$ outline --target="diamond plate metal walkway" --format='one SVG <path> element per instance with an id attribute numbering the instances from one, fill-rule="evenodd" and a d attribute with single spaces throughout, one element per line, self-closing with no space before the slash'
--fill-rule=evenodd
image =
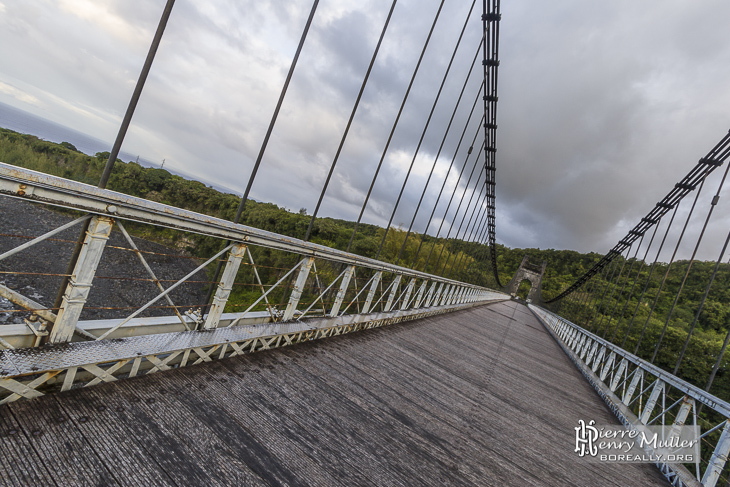
<path id="1" fill-rule="evenodd" d="M 317 485 L 409 486 L 428 485 L 575 485 L 667 485 L 653 465 L 585 463 L 574 454 L 574 428 L 581 419 L 613 424 L 618 422 L 529 310 L 516 302 L 504 302 L 426 319 L 299 345 L 10 404 L 0 408 L 0 485 Z"/>

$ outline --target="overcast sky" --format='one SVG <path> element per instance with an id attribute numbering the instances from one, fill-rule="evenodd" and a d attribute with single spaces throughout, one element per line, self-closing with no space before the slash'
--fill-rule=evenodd
<path id="1" fill-rule="evenodd" d="M 497 152 L 497 241 L 511 247 L 534 247 L 606 252 L 730 129 L 730 43 L 727 30 L 730 2 L 720 0 L 660 0 L 592 2 L 581 0 L 502 0 Z M 177 0 L 123 150 L 181 171 L 241 193 L 249 177 L 312 2 L 308 1 Z M 108 142 L 111 147 L 164 5 L 164 0 L 0 0 L 0 101 Z M 311 213 L 341 137 L 389 7 L 391 0 L 322 0 L 251 195 L 294 210 L 304 207 Z M 321 210 L 321 215 L 356 219 L 438 5 L 438 0 L 400 0 Z M 471 3 L 464 0 L 447 0 L 365 214 L 365 222 L 386 224 Z M 481 37 L 481 1 L 477 3 L 393 223 L 408 227 Z M 481 116 L 480 108 L 468 124 L 467 118 L 481 82 L 479 65 L 469 80 L 414 229 L 423 232 L 444 178 L 450 196 Z M 725 197 L 716 211 L 708 240 L 700 255 L 715 259 L 730 222 L 730 198 Z M 700 226 L 718 182 L 707 182 L 692 227 Z M 447 171 L 464 126 L 467 134 L 451 171 Z M 437 229 L 449 198 L 440 203 L 430 232 Z M 452 211 L 465 186 L 462 180 Z M 684 252 L 695 242 L 687 236 Z M 464 171 L 467 177 L 477 150 Z"/>

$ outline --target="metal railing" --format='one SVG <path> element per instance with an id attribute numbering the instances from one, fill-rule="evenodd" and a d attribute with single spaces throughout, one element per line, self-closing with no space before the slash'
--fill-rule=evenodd
<path id="1" fill-rule="evenodd" d="M 0 403 L 42 395 L 46 389 L 67 389 L 268 348 L 461 309 L 491 300 L 508 299 L 503 293 L 425 273 L 159 203 L 0 163 L 0 194 L 87 213 L 83 216 L 0 254 L 0 262 L 33 247 L 78 224 L 89 222 L 77 263 L 69 278 L 60 309 L 49 309 L 10 287 L 0 286 L 0 295 L 34 314 L 25 324 L 10 331 L 0 330 L 0 368 Z M 79 320 L 95 280 L 95 274 L 114 226 L 118 228 L 158 291 L 124 318 L 88 321 Z M 163 285 L 126 229 L 124 221 L 193 233 L 228 242 L 224 247 L 179 280 Z M 172 301 L 170 293 L 220 258 L 226 262 L 210 308 L 184 312 Z M 243 265 L 259 295 L 246 304 L 243 312 L 225 312 Z M 296 262 L 291 266 L 277 268 L 268 281 L 262 278 L 251 248 L 283 252 Z M 175 314 L 167 317 L 145 317 L 145 312 L 161 303 Z M 55 346 L 37 347 L 44 342 Z"/>
<path id="2" fill-rule="evenodd" d="M 701 441 L 701 458 L 692 471 L 680 464 L 657 463 L 658 467 L 672 485 L 680 486 L 701 484 L 706 487 L 715 487 L 721 479 L 730 450 L 730 404 L 636 356 L 559 316 L 538 306 L 528 305 L 534 314 L 539 317 L 551 334 L 625 426 L 644 425 L 683 425 L 690 421 L 705 431 L 697 439 Z"/>

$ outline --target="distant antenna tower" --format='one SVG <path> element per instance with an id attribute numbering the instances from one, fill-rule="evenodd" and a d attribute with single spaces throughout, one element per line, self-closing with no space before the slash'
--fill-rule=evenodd
<path id="1" fill-rule="evenodd" d="M 161 169 L 164 168 L 165 160 L 166 159 L 163 159 L 161 167 Z"/>
<path id="2" fill-rule="evenodd" d="M 137 164 L 139 160 L 139 156 L 137 156 L 136 161 Z"/>

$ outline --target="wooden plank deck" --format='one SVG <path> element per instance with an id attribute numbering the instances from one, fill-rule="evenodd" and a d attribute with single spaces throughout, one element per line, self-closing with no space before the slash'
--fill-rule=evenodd
<path id="1" fill-rule="evenodd" d="M 182 485 L 442 486 L 530 485 L 591 486 L 668 485 L 653 465 L 586 463 L 573 453 L 576 421 L 594 419 L 599 425 L 618 422 L 529 310 L 515 302 L 505 302 L 416 321 L 84 389 L 0 406 L 0 485 L 17 486 L 34 485 Z"/>

